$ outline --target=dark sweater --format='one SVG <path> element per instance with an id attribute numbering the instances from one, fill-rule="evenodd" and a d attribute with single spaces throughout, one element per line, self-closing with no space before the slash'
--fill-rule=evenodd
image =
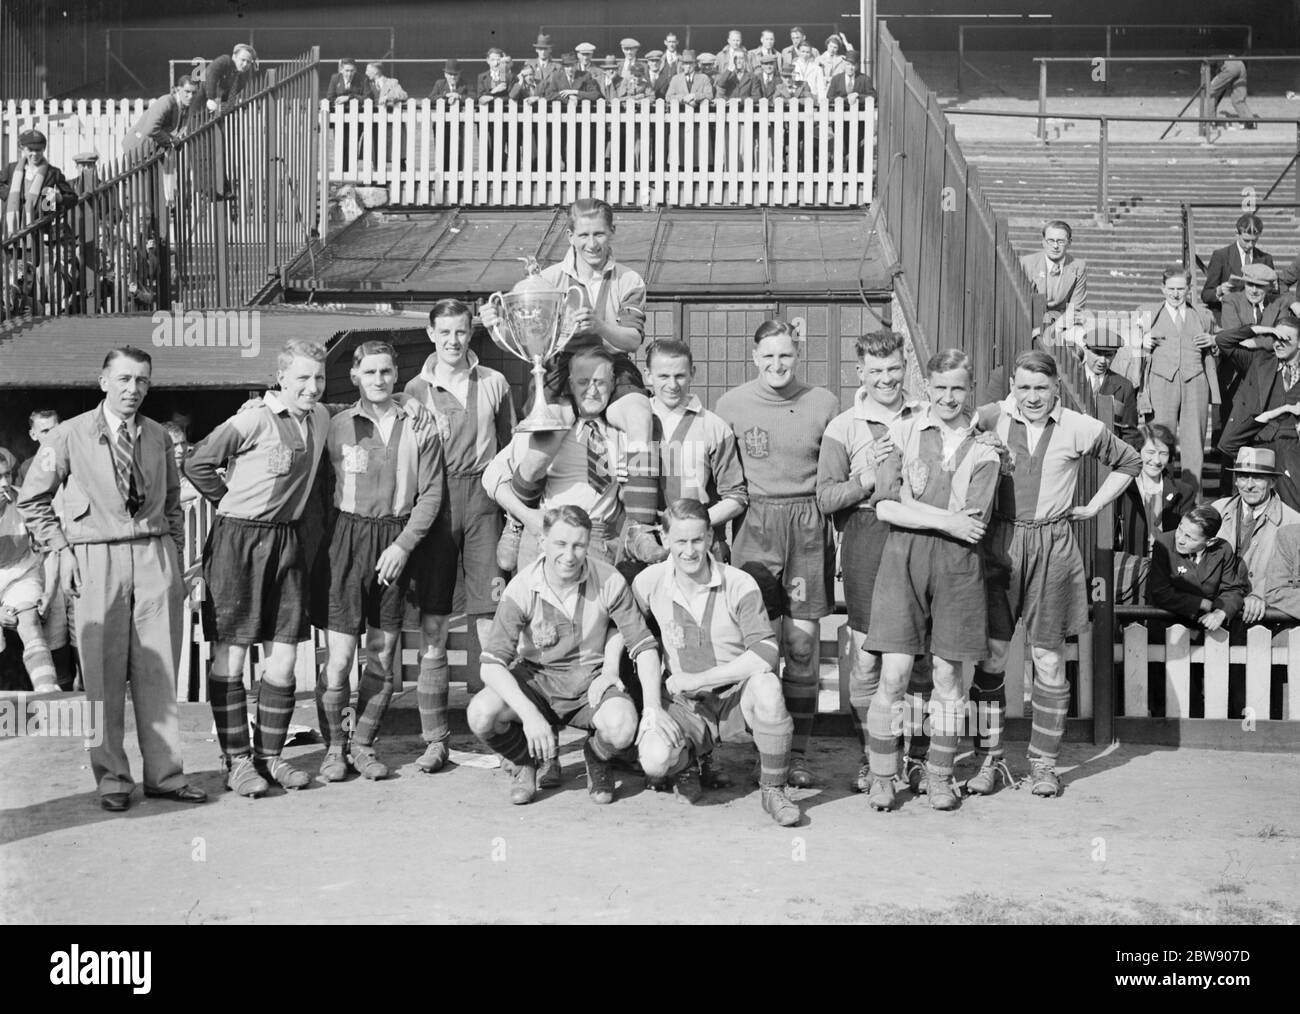
<path id="1" fill-rule="evenodd" d="M 749 489 L 752 495 L 774 497 L 815 496 L 819 451 L 823 433 L 840 411 L 839 401 L 830 391 L 794 380 L 778 393 L 757 380 L 753 380 L 725 393 L 718 401 L 716 411 L 735 433 Z"/>

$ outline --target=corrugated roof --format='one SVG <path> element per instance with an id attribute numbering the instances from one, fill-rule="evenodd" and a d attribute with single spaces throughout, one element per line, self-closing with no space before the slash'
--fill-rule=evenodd
<path id="1" fill-rule="evenodd" d="M 143 348 L 153 357 L 153 381 L 158 388 L 256 388 L 274 383 L 276 354 L 288 339 L 305 339 L 328 343 L 345 333 L 358 330 L 388 331 L 397 328 L 423 327 L 428 318 L 423 315 L 351 311 L 317 307 L 265 307 L 227 311 L 206 311 L 198 318 L 177 307 L 178 314 L 127 314 L 45 318 L 8 323 L 0 331 L 0 388 L 68 388 L 97 386 L 102 357 L 113 347 L 130 344 Z"/>
<path id="2" fill-rule="evenodd" d="M 655 211 L 617 211 L 615 251 L 619 261 L 637 269 L 646 280 L 650 298 L 770 296 L 793 298 L 858 295 L 888 293 L 892 282 L 877 236 L 871 235 L 867 210 L 672 209 Z M 482 296 L 498 290 L 507 290 L 522 276 L 521 256 L 536 256 L 544 265 L 562 257 L 568 244 L 563 210 L 401 209 L 371 211 L 331 236 L 324 249 L 297 259 L 287 270 L 287 291 L 376 291 L 419 298 L 434 295 Z"/>

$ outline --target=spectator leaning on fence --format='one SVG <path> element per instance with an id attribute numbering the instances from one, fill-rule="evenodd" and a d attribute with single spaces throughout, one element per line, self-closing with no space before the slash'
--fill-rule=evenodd
<path id="1" fill-rule="evenodd" d="M 1263 615 L 1266 603 L 1263 594 L 1266 567 L 1274 553 L 1277 536 L 1281 528 L 1300 523 L 1300 513 L 1283 503 L 1275 491 L 1278 473 L 1274 453 L 1264 448 L 1242 447 L 1232 467 L 1236 494 L 1215 501 L 1212 505 L 1222 516 L 1222 526 L 1218 534 L 1234 551 L 1246 570 L 1255 591 L 1246 600 L 1241 618 L 1248 624 L 1257 622 Z"/>
<path id="2" fill-rule="evenodd" d="M 666 98 L 670 101 L 678 101 L 690 105 L 694 105 L 701 101 L 713 98 L 714 94 L 713 84 L 708 77 L 697 70 L 695 51 L 687 50 L 682 53 L 679 61 L 681 70 L 675 75 L 668 88 Z"/>
<path id="3" fill-rule="evenodd" d="M 386 64 L 376 61 L 366 64 L 366 76 L 370 83 L 371 95 L 376 103 L 390 107 L 397 103 L 408 100 L 408 95 L 397 79 L 388 75 Z"/>
<path id="4" fill-rule="evenodd" d="M 646 53 L 646 82 L 653 98 L 660 99 L 665 98 L 673 76 L 673 71 L 665 65 L 665 54 L 657 49 Z"/>
<path id="5" fill-rule="evenodd" d="M 1203 505 L 1189 510 L 1174 531 L 1156 537 L 1148 589 L 1148 604 L 1167 610 L 1184 622 L 1197 624 L 1208 632 L 1229 626 L 1241 612 L 1252 585 L 1246 571 L 1226 541 L 1217 537 L 1223 521 L 1219 513 L 1213 506 Z"/>
<path id="6" fill-rule="evenodd" d="M 173 148 L 179 141 L 194 98 L 198 91 L 198 85 L 188 74 L 181 77 L 171 92 L 152 101 L 143 116 L 130 128 L 123 142 L 124 155 L 142 151 L 146 157 L 160 148 Z"/>
<path id="7" fill-rule="evenodd" d="M 211 61 L 204 70 L 204 91 L 207 109 L 214 113 L 219 113 L 232 102 L 251 80 L 257 68 L 257 54 L 251 45 L 241 43 L 236 45 L 230 55 L 222 55 Z"/>
<path id="8" fill-rule="evenodd" d="M 476 91 L 479 103 L 483 104 L 496 100 L 504 100 L 509 98 L 514 79 L 502 65 L 503 50 L 493 47 L 486 53 L 487 70 L 479 74 Z"/>
<path id="9" fill-rule="evenodd" d="M 472 101 L 474 97 L 465 81 L 457 59 L 452 58 L 444 61 L 443 78 L 435 83 L 429 97 L 434 101 L 440 100 L 453 101 Z"/>
<path id="10" fill-rule="evenodd" d="M 357 62 L 349 57 L 339 61 L 338 70 L 329 80 L 325 96 L 326 100 L 337 105 L 347 103 L 350 99 L 362 100 L 373 97 L 369 80 L 359 72 Z"/>

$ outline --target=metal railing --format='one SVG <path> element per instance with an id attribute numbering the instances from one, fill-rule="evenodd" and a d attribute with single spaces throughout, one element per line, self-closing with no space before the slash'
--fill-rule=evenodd
<path id="1" fill-rule="evenodd" d="M 1109 174 L 1109 126 L 1110 122 L 1197 123 L 1217 122 L 1198 117 L 1173 117 L 1153 115 L 1106 115 L 1069 113 L 1065 119 L 1097 123 L 1099 131 L 1097 185 L 1097 213 L 1107 225 L 1110 221 Z M 974 110 L 946 109 L 944 114 L 951 116 L 1034 118 L 1045 124 L 1047 117 L 1042 109 L 1035 113 L 1019 111 L 997 110 Z M 1264 117 L 1254 121 L 1261 124 L 1286 124 L 1296 126 L 1296 151 L 1300 154 L 1300 118 L 1272 118 Z M 1296 181 L 1296 197 L 1300 202 L 1300 173 Z M 1276 188 L 1279 177 L 1269 192 Z"/>
<path id="2" fill-rule="evenodd" d="M 1208 136 L 1211 124 L 1222 121 L 1216 114 L 1216 108 L 1211 108 L 1210 84 L 1212 79 L 1210 71 L 1212 64 L 1224 61 L 1229 55 L 1219 54 L 1205 56 L 1151 57 L 1123 57 L 1117 58 L 1093 56 L 1069 57 L 1034 57 L 1033 61 L 1039 64 L 1038 118 L 1038 138 L 1045 139 L 1045 124 L 1048 96 L 1048 66 L 1053 63 L 1086 63 L 1101 71 L 1100 81 L 1105 85 L 1109 79 L 1109 64 L 1114 63 L 1155 64 L 1199 63 L 1200 69 L 1200 83 L 1197 91 L 1172 121 L 1199 122 L 1201 136 Z M 1247 57 L 1232 57 L 1245 62 L 1273 62 L 1300 63 L 1300 56 L 1263 56 Z M 1182 116 L 1199 97 L 1201 110 L 1199 117 L 1189 118 Z M 1277 122 L 1273 120 L 1259 119 L 1255 122 Z M 1116 120 L 1125 117 L 1111 117 Z"/>
<path id="3" fill-rule="evenodd" d="M 0 276 L 5 284 L 0 323 L 28 317 L 156 309 L 177 301 L 193 306 L 233 306 L 248 303 L 267 286 L 274 273 L 305 248 L 313 230 L 319 175 L 315 137 L 319 103 L 318 59 L 315 49 L 280 76 L 268 71 L 266 86 L 213 117 L 204 110 L 195 111 L 196 123 L 174 148 L 115 159 L 96 170 L 93 158 L 84 161 L 75 203 L 19 227 L 0 241 Z"/>
<path id="4" fill-rule="evenodd" d="M 1200 268 L 1200 260 L 1197 253 L 1195 214 L 1196 209 L 1223 211 L 1233 215 L 1241 215 L 1244 209 L 1241 202 L 1232 203 L 1214 202 L 1180 202 L 1182 236 L 1182 263 L 1190 268 Z M 1287 210 L 1294 214 L 1300 210 L 1300 202 L 1274 202 L 1266 204 L 1251 205 L 1249 210 L 1253 213 L 1264 217 L 1267 212 Z"/>
<path id="5" fill-rule="evenodd" d="M 1194 25 L 1185 23 L 1177 24 L 1061 24 L 1053 22 L 1001 23 L 965 25 L 958 27 L 956 86 L 959 95 L 964 88 L 964 72 L 971 71 L 984 76 L 966 57 L 967 50 L 966 37 L 968 32 L 996 31 L 1000 34 L 1010 31 L 1064 32 L 1082 32 L 1101 31 L 1103 35 L 1104 59 L 1112 59 L 1115 38 L 1130 32 L 1160 30 L 1168 32 L 1182 32 L 1207 37 L 1213 32 L 1227 30 L 1241 30 L 1244 35 L 1244 51 L 1249 54 L 1253 47 L 1253 29 L 1251 25 L 1229 24 Z"/>

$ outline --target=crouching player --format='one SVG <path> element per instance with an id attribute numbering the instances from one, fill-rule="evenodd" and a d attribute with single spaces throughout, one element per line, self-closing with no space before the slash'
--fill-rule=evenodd
<path id="1" fill-rule="evenodd" d="M 588 556 L 592 522 L 583 509 L 567 504 L 546 511 L 542 520 L 541 556 L 520 571 L 504 590 L 480 664 L 485 688 L 471 700 L 467 712 L 468 726 L 482 742 L 502 756 L 512 769 L 511 803 L 528 804 L 536 793 L 536 762 L 549 763 L 557 754 L 556 726 L 567 724 L 591 732 L 583 747 L 591 801 L 606 805 L 615 798 L 610 759 L 638 739 L 654 733 L 676 749 L 684 742 L 681 730 L 662 708 L 661 665 L 658 650 L 625 580 L 612 565 Z M 618 682 L 617 665 L 606 666 L 606 646 L 612 621 L 635 663 L 645 703 L 639 734 L 635 704 Z"/>
<path id="2" fill-rule="evenodd" d="M 0 446 L 0 615 L 4 615 L 4 625 L 16 627 L 23 644 L 23 662 L 36 694 L 59 691 L 53 658 L 45 638 L 41 614 L 57 579 L 57 554 L 47 554 L 44 558 L 35 550 L 31 538 L 14 502 L 18 496 L 12 481 L 18 465 L 13 454 Z M 4 650 L 3 632 L 0 632 L 0 651 Z"/>
<path id="3" fill-rule="evenodd" d="M 931 650 L 934 691 L 930 706 L 931 731 L 924 777 L 931 805 L 938 810 L 953 810 L 959 805 L 952 774 L 965 711 L 960 663 L 988 658 L 986 592 L 979 543 L 986 531 L 1002 466 L 995 436 L 975 432 L 971 407 L 972 373 L 967 354 L 955 349 L 938 353 L 927 363 L 929 404 L 916 414 L 893 423 L 890 436 L 896 448 L 881 468 L 875 496 L 877 517 L 891 526 L 879 566 L 879 587 L 890 591 L 873 598 L 865 650 L 881 653 L 881 682 L 867 713 L 868 753 L 871 778 L 868 802 L 881 812 L 894 808 L 894 779 L 899 767 L 898 721 L 915 654 Z"/>
<path id="4" fill-rule="evenodd" d="M 439 515 L 444 480 L 442 446 L 438 434 L 430 427 L 418 432 L 393 399 L 397 370 L 394 347 L 383 341 L 367 341 L 355 348 L 350 376 L 362 395 L 356 405 L 331 418 L 325 450 L 331 467 L 325 475 L 332 511 L 311 574 L 311 613 L 314 626 L 327 630 L 328 658 L 316 685 L 317 711 L 326 750 L 319 776 L 328 782 L 345 778 L 349 762 L 365 779 L 385 778 L 389 770 L 375 755 L 374 740 L 393 691 L 394 665 L 400 641 L 405 598 L 412 576 L 408 561 Z M 349 678 L 360 635 L 367 632 L 366 663 L 359 683 L 356 724 L 348 753 L 342 713 L 350 695 Z M 421 573 L 422 581 L 446 582 L 445 573 Z"/>
<path id="5" fill-rule="evenodd" d="M 639 760 L 648 778 L 675 778 L 675 793 L 693 804 L 702 794 L 697 758 L 708 755 L 715 745 L 749 728 L 760 756 L 761 807 L 781 826 L 792 826 L 801 820 L 800 810 L 785 792 L 794 725 L 786 707 L 776 669 L 780 653 L 757 583 L 749 574 L 711 558 L 712 531 L 708 509 L 696 499 L 678 499 L 662 514 L 669 558 L 642 571 L 632 583 L 636 603 L 657 622 L 671 674 L 664 688 L 671 696 L 668 713 L 685 734 L 684 742 L 673 743 L 666 734 L 668 723 L 639 739 Z"/>

